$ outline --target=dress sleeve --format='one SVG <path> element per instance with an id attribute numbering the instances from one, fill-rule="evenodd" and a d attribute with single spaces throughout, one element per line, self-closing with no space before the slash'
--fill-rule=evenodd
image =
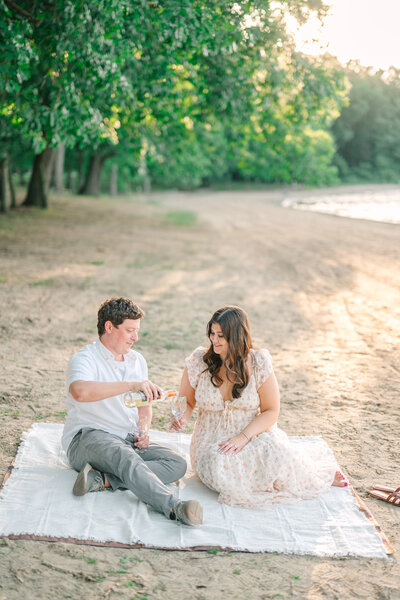
<path id="1" fill-rule="evenodd" d="M 203 360 L 203 357 L 205 353 L 205 348 L 199 347 L 193 351 L 191 355 L 186 358 L 185 361 L 187 367 L 189 380 L 190 384 L 193 389 L 196 389 L 200 375 L 206 368 L 206 365 Z"/>
<path id="2" fill-rule="evenodd" d="M 260 387 L 266 381 L 273 371 L 272 359 L 269 351 L 265 349 L 254 351 L 254 356 L 255 362 L 254 367 L 256 383 L 257 391 Z"/>

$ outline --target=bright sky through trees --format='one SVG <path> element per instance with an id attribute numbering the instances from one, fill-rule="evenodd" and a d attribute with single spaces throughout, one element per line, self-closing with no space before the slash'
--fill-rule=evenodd
<path id="1" fill-rule="evenodd" d="M 400 0 L 345 0 L 324 0 L 330 7 L 329 15 L 322 27 L 317 18 L 311 20 L 295 34 L 295 38 L 299 49 L 310 54 L 317 54 L 327 52 L 338 57 L 340 62 L 345 63 L 351 59 L 358 59 L 362 65 L 385 69 L 391 66 L 400 67 Z M 289 20 L 289 28 L 294 32 L 296 27 L 294 20 Z"/>

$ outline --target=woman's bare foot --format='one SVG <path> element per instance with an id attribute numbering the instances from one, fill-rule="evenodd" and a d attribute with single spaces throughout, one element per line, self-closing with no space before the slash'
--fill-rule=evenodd
<path id="1" fill-rule="evenodd" d="M 348 486 L 348 484 L 345 480 L 344 476 L 343 475 L 340 471 L 336 471 L 333 483 L 332 482 L 332 486 L 340 487 L 344 487 Z"/>

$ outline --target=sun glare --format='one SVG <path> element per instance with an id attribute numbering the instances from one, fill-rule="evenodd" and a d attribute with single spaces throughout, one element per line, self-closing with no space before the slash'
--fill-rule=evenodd
<path id="1" fill-rule="evenodd" d="M 374 0 L 324 0 L 330 7 L 329 14 L 322 26 L 317 18 L 310 20 L 308 24 L 299 28 L 295 20 L 290 17 L 288 24 L 289 29 L 294 35 L 297 46 L 301 51 L 314 55 L 327 52 L 337 57 L 341 63 L 345 63 L 352 59 L 359 60 L 362 65 L 385 69 L 391 66 L 400 68 L 400 46 L 399 42 L 400 0 L 382 0 L 378 3 Z"/>

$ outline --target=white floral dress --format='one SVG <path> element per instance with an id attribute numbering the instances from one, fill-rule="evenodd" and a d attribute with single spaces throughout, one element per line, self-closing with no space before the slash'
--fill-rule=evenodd
<path id="1" fill-rule="evenodd" d="M 194 388 L 198 412 L 191 443 L 191 463 L 197 474 L 204 484 L 219 493 L 219 501 L 228 505 L 262 509 L 267 509 L 278 503 L 288 503 L 303 499 L 311 499 L 329 490 L 338 466 L 331 451 L 322 440 L 301 446 L 292 440 L 275 424 L 269 431 L 256 436 L 236 455 L 226 455 L 218 452 L 218 443 L 236 435 L 246 427 L 260 411 L 260 401 L 257 391 L 273 371 L 271 357 L 267 350 L 252 350 L 253 371 L 248 384 L 239 398 L 229 401 L 223 401 L 219 388 L 212 385 L 209 373 L 203 360 L 205 348 L 197 348 L 186 360 L 190 384 Z"/>

